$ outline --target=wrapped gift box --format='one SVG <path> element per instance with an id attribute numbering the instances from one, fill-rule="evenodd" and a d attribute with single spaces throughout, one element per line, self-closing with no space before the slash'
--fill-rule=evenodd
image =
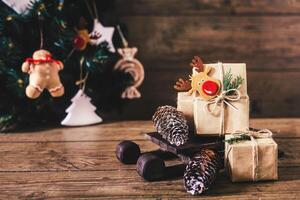
<path id="1" fill-rule="evenodd" d="M 209 102 L 200 97 L 195 98 L 194 103 L 194 118 L 195 130 L 197 134 L 202 136 L 208 135 L 212 135 L 227 134 L 232 132 L 236 130 L 247 130 L 249 127 L 249 98 L 247 94 L 247 88 L 246 63 L 222 63 L 218 62 L 220 63 L 205 64 L 204 67 L 209 67 L 213 68 L 212 72 L 209 75 L 214 78 L 219 79 L 223 85 L 224 76 L 229 70 L 233 77 L 240 77 L 244 80 L 238 89 L 240 95 L 240 99 L 236 101 L 228 101 L 235 109 L 231 107 L 224 103 L 224 108 L 221 108 L 220 104 L 215 105 L 220 112 L 209 113 L 205 107 Z M 199 73 L 193 68 L 193 74 Z M 222 114 L 222 109 L 224 109 Z"/>
<path id="2" fill-rule="evenodd" d="M 249 127 L 249 100 L 248 96 L 242 96 L 238 101 L 230 102 L 232 106 L 235 106 L 236 110 L 228 106 L 224 105 L 224 116 L 222 117 L 220 112 L 222 108 L 218 108 L 219 112 L 215 114 L 209 113 L 205 108 L 208 102 L 200 98 L 196 98 L 194 101 L 194 116 L 195 132 L 199 135 L 203 136 L 214 135 L 219 135 L 221 132 L 221 126 L 225 126 L 222 134 L 229 134 L 237 130 L 247 130 Z"/>
<path id="3" fill-rule="evenodd" d="M 269 180 L 278 180 L 277 162 L 278 154 L 277 145 L 275 141 L 271 138 L 261 138 L 249 140 L 245 140 L 237 142 L 230 144 L 227 142 L 225 144 L 225 167 L 226 167 L 232 182 L 254 181 Z M 231 139 L 236 136 L 230 135 L 225 135 L 225 141 L 227 141 Z"/>
<path id="4" fill-rule="evenodd" d="M 187 95 L 187 92 L 178 92 L 177 101 L 177 110 L 183 112 L 183 113 L 186 118 L 188 122 L 188 125 L 190 130 L 194 130 L 194 107 L 193 103 L 194 101 L 194 97 L 192 96 Z"/>

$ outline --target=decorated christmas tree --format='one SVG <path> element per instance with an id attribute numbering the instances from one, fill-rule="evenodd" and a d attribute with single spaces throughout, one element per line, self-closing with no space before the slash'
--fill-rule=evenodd
<path id="1" fill-rule="evenodd" d="M 114 48 L 121 46 L 120 39 L 117 33 L 112 34 L 111 30 L 116 24 L 112 24 L 110 29 L 104 21 L 91 15 L 91 11 L 101 7 L 100 13 L 106 8 L 102 1 L 60 0 L 46 0 L 32 1 L 27 6 L 25 10 L 21 12 L 16 12 L 16 6 L 10 5 L 8 0 L 0 2 L 0 98 L 0 130 L 5 131 L 31 125 L 42 125 L 46 123 L 58 124 L 65 116 L 65 110 L 69 105 L 71 97 L 75 95 L 78 89 L 75 83 L 79 79 L 80 67 L 80 60 L 83 58 L 82 66 L 85 73 L 89 73 L 89 77 L 85 92 L 92 100 L 96 107 L 101 106 L 102 111 L 110 111 L 113 109 L 120 109 L 124 102 L 120 97 L 123 90 L 131 83 L 132 79 L 129 74 L 113 70 L 113 65 L 117 62 L 118 55 L 114 52 Z M 43 92 L 38 98 L 33 100 L 26 97 L 25 93 L 25 89 L 28 85 L 28 74 L 22 73 L 21 68 L 22 63 L 36 51 L 36 50 L 42 47 L 50 52 L 54 58 L 63 62 L 64 68 L 60 73 L 60 77 L 66 93 L 61 97 L 57 98 L 53 98 L 48 92 Z M 82 32 L 92 33 L 87 44 L 84 37 L 80 37 Z M 95 21 L 99 22 L 95 28 Z"/>

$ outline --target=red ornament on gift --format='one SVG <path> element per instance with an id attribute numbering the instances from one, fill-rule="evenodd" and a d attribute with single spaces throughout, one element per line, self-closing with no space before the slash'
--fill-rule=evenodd
<path id="1" fill-rule="evenodd" d="M 217 94 L 219 90 L 219 87 L 217 83 L 213 81 L 209 80 L 207 81 L 205 81 L 202 85 L 202 90 L 206 95 L 213 96 Z"/>
<path id="2" fill-rule="evenodd" d="M 191 77 L 191 89 L 187 92 L 189 93 L 186 94 L 191 95 L 195 92 L 199 94 L 203 99 L 208 100 L 209 100 L 217 96 L 220 91 L 221 82 L 213 77 L 209 74 L 213 71 L 213 68 L 209 66 L 204 66 L 204 65 L 200 57 L 196 56 L 195 56 L 190 65 L 196 70 L 196 74 L 195 72 Z"/>

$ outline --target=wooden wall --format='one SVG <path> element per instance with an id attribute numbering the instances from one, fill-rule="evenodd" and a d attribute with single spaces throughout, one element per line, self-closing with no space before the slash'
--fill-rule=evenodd
<path id="1" fill-rule="evenodd" d="M 139 47 L 138 58 L 145 64 L 146 78 L 141 90 L 143 95 L 142 99 L 136 100 L 129 103 L 120 118 L 141 119 L 149 119 L 157 106 L 167 104 L 176 105 L 176 93 L 172 88 L 174 82 L 178 77 L 183 75 L 187 76 L 191 71 L 189 63 L 193 55 L 201 55 L 206 63 L 218 61 L 227 62 L 246 62 L 248 73 L 248 89 L 251 102 L 251 117 L 300 117 L 300 111 L 300 10 L 300 0 L 294 0 L 208 0 L 115 0 L 114 14 L 128 27 L 130 45 Z"/>

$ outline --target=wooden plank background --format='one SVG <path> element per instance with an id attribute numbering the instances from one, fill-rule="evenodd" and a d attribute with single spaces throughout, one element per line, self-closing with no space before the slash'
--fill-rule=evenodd
<path id="1" fill-rule="evenodd" d="M 251 127 L 262 128 L 268 128 L 273 131 L 275 140 L 281 153 L 278 161 L 279 181 L 266 181 L 254 183 L 231 183 L 224 173 L 220 174 L 212 188 L 205 194 L 198 198 L 186 193 L 181 176 L 156 182 L 143 181 L 137 174 L 135 165 L 123 165 L 115 158 L 115 147 L 122 140 L 127 139 L 132 140 L 140 145 L 142 152 L 155 150 L 159 147 L 146 139 L 144 133 L 154 131 L 153 123 L 149 121 L 126 121 L 114 123 L 110 123 L 86 127 L 63 127 L 33 132 L 26 132 L 0 135 L 0 199 L 86 199 L 106 199 L 110 200 L 129 199 L 183 199 L 248 200 L 267 199 L 271 200 L 294 199 L 299 199 L 300 171 L 300 118 L 294 119 L 251 119 L 250 123 Z M 178 160 L 166 161 L 168 167 L 182 162 Z"/>
<path id="2" fill-rule="evenodd" d="M 295 117 L 300 116 L 300 110 L 298 105 L 300 100 L 300 48 L 300 0 L 266 0 L 262 1 L 246 0 L 241 1 L 237 0 L 135 0 L 112 0 L 113 13 L 103 13 L 103 17 L 108 21 L 124 23 L 128 30 L 129 45 L 139 47 L 138 57 L 145 66 L 146 78 L 141 90 L 144 97 L 138 100 L 131 101 L 118 118 L 133 119 L 149 119 L 157 106 L 167 104 L 176 105 L 176 93 L 172 88 L 174 81 L 181 76 L 187 76 L 190 72 L 189 63 L 193 55 L 201 55 L 206 63 L 215 61 L 230 62 L 247 62 L 248 78 L 248 89 L 251 102 L 251 117 Z M 113 14 L 115 18 L 108 18 Z"/>

